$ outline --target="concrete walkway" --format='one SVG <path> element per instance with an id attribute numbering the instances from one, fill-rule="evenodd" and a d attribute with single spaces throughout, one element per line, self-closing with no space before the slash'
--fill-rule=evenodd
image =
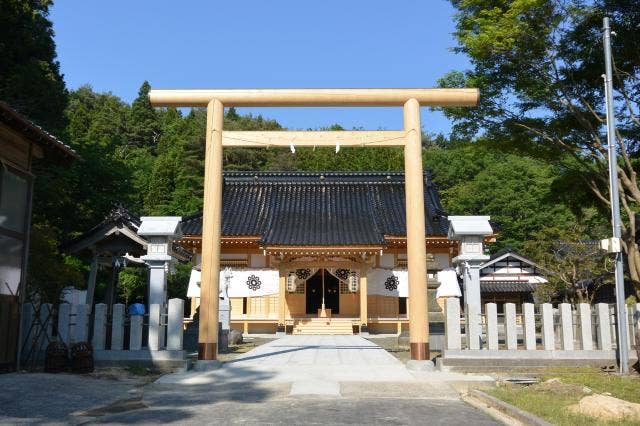
<path id="1" fill-rule="evenodd" d="M 245 425 L 288 424 L 416 424 L 455 425 L 459 424 L 494 425 L 498 423 L 484 413 L 463 402 L 451 385 L 460 375 L 408 371 L 401 362 L 373 343 L 356 336 L 288 336 L 258 347 L 216 370 L 208 372 L 191 372 L 165 375 L 154 383 L 141 387 L 139 382 L 97 379 L 82 376 L 37 374 L 0 376 L 0 424 L 150 424 L 241 424 Z"/>
<path id="2" fill-rule="evenodd" d="M 223 380 L 229 382 L 252 380 L 295 383 L 300 382 L 320 381 L 324 382 L 365 381 L 403 381 L 412 379 L 405 366 L 388 352 L 371 342 L 358 336 L 287 336 L 258 347 L 225 364 L 221 369 L 206 373 L 192 372 L 164 376 L 157 382 L 168 384 L 204 384 Z"/>
<path id="3" fill-rule="evenodd" d="M 433 372 L 428 373 L 408 371 L 404 364 L 376 344 L 357 336 L 287 336 L 256 348 L 213 371 L 180 373 L 163 376 L 152 385 L 145 387 L 143 401 L 147 408 L 95 420 L 104 423 L 125 423 L 152 424 L 158 422 L 188 424 L 417 424 L 423 423 L 449 425 L 455 424 L 494 425 L 498 423 L 484 413 L 464 403 L 451 385 L 453 381 L 467 376 Z"/>
<path id="4" fill-rule="evenodd" d="M 408 371 L 404 364 L 385 350 L 374 343 L 359 336 L 313 336 L 287 336 L 260 346 L 224 364 L 222 368 L 207 372 L 192 371 L 167 375 L 160 378 L 156 383 L 168 385 L 199 385 L 227 383 L 260 383 L 271 382 L 291 384 L 291 394 L 340 395 L 340 383 L 355 382 L 359 383 L 376 382 L 393 383 L 420 382 L 425 386 L 432 387 L 439 397 L 457 397 L 457 393 L 448 385 L 454 383 L 492 380 L 490 378 L 471 376 L 453 373 Z"/>

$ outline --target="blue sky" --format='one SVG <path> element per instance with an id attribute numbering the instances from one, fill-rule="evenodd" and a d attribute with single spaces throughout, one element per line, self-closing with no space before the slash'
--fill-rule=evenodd
<path id="1" fill-rule="evenodd" d="M 455 43 L 452 35 L 454 10 L 446 0 L 383 0 L 263 1 L 151 1 L 111 0 L 107 2 L 57 0 L 51 11 L 59 60 L 69 89 L 89 83 L 96 91 L 108 91 L 128 101 L 134 99 L 141 83 L 147 79 L 154 88 L 201 88 L 434 87 L 439 77 L 450 70 L 467 68 L 466 57 L 450 52 Z M 402 127 L 401 108 L 242 108 L 240 112 L 261 113 L 292 129 L 316 128 L 338 123 L 348 128 L 397 129 Z M 422 125 L 425 132 L 448 132 L 451 124 L 439 113 L 423 108 Z"/>

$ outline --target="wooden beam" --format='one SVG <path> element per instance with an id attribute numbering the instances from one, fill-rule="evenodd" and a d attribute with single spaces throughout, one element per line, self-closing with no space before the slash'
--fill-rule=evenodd
<path id="1" fill-rule="evenodd" d="M 223 131 L 222 141 L 223 147 L 253 147 L 257 148 L 298 146 L 302 147 L 325 146 L 334 146 L 338 144 L 343 147 L 356 146 L 383 147 L 405 146 L 407 132 L 403 131 Z"/>
<path id="2" fill-rule="evenodd" d="M 217 359 L 218 325 L 220 252 L 221 246 L 222 192 L 222 135 L 224 112 L 224 106 L 219 100 L 215 99 L 210 101 L 207 107 L 207 116 L 203 212 L 202 257 L 201 291 L 199 331 L 198 359 L 208 361 Z"/>
<path id="3" fill-rule="evenodd" d="M 420 115 L 420 103 L 415 99 L 409 99 L 404 106 L 404 127 L 409 133 L 404 151 L 405 165 L 405 190 L 407 241 L 407 264 L 409 287 L 410 355 L 412 360 L 429 360 L 429 334 L 427 292 L 427 266 L 425 236 L 424 192 Z"/>
<path id="4" fill-rule="evenodd" d="M 163 107 L 205 107 L 213 99 L 218 99 L 227 107 L 242 107 L 257 106 L 272 107 L 295 106 L 402 106 L 409 99 L 416 99 L 422 106 L 476 106 L 479 100 L 479 90 L 474 88 L 409 88 L 367 89 L 343 89 L 224 89 L 202 90 L 151 90 L 149 94 L 150 103 L 154 106 Z"/>

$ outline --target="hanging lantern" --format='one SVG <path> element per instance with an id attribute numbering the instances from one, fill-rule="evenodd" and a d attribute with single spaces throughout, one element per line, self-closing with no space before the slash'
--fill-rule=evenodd
<path id="1" fill-rule="evenodd" d="M 286 281 L 286 285 L 287 291 L 291 293 L 295 292 L 297 287 L 296 282 L 296 273 L 294 272 L 290 272 L 287 277 Z"/>
<path id="2" fill-rule="evenodd" d="M 349 275 L 348 282 L 349 291 L 353 293 L 357 292 L 359 288 L 359 276 L 357 272 L 355 271 L 351 271 Z"/>

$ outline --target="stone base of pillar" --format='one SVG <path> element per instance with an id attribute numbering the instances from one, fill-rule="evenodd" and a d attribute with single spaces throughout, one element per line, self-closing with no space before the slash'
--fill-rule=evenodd
<path id="1" fill-rule="evenodd" d="M 217 360 L 217 343 L 198 343 L 198 360 Z"/>
<path id="2" fill-rule="evenodd" d="M 363 324 L 360 326 L 360 330 L 359 334 L 362 336 L 369 336 L 369 331 L 368 326 L 367 324 Z"/>
<path id="3" fill-rule="evenodd" d="M 222 364 L 220 361 L 216 360 L 198 360 L 195 364 L 193 368 L 194 371 L 203 372 L 216 370 L 220 368 Z"/>
<path id="4" fill-rule="evenodd" d="M 428 343 L 410 342 L 410 348 L 411 360 L 415 360 L 422 361 L 429 359 L 429 347 Z"/>
<path id="5" fill-rule="evenodd" d="M 409 360 L 406 365 L 408 370 L 417 371 L 434 371 L 435 367 L 434 363 L 430 360 Z"/>

